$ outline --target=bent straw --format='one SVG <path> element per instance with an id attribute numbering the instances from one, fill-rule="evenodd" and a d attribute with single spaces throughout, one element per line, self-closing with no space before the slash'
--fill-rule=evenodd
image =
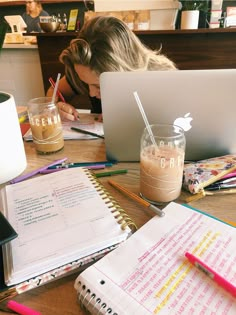
<path id="1" fill-rule="evenodd" d="M 54 89 L 54 90 L 53 94 L 52 99 L 53 104 L 55 102 L 55 98 L 57 93 L 59 82 L 61 75 L 59 72 L 57 78 L 56 83 Z"/>
<path id="2" fill-rule="evenodd" d="M 133 92 L 133 93 L 138 106 L 141 113 L 147 129 L 151 140 L 154 146 L 155 145 L 156 145 L 155 139 L 153 134 L 149 123 L 143 108 L 142 104 L 138 95 L 137 91 Z"/>

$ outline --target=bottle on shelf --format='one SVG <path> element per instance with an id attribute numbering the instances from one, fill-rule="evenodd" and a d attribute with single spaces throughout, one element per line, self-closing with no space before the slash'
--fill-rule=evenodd
<path id="1" fill-rule="evenodd" d="M 67 26 L 68 22 L 66 13 L 64 13 L 63 16 L 63 30 L 66 31 L 67 30 Z"/>
<path id="2" fill-rule="evenodd" d="M 57 20 L 60 25 L 59 28 L 60 32 L 62 29 L 63 24 L 62 23 L 61 15 L 59 12 L 57 15 Z"/>

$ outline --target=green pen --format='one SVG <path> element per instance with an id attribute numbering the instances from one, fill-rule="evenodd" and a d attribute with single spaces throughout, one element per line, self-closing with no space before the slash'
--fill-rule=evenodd
<path id="1" fill-rule="evenodd" d="M 121 170 L 117 170 L 105 172 L 96 173 L 95 176 L 98 177 L 113 176 L 111 175 L 122 174 L 127 173 L 127 170 L 125 169 L 119 169 Z"/>

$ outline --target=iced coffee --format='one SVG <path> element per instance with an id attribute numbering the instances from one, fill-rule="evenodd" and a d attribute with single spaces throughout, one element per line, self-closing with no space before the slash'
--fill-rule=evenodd
<path id="1" fill-rule="evenodd" d="M 56 105 L 52 103 L 51 98 L 43 97 L 30 100 L 28 106 L 28 113 L 31 130 L 34 144 L 37 152 L 41 154 L 48 154 L 56 152 L 60 150 L 64 147 L 64 143 L 62 127 L 60 116 Z"/>
<path id="2" fill-rule="evenodd" d="M 141 141 L 140 164 L 140 192 L 143 197 L 149 201 L 157 204 L 170 202 L 178 198 L 181 192 L 183 176 L 185 149 L 185 139 L 183 130 L 181 128 L 170 125 L 152 125 L 151 129 L 153 133 L 154 142 L 151 138 L 147 130 L 144 131 Z"/>

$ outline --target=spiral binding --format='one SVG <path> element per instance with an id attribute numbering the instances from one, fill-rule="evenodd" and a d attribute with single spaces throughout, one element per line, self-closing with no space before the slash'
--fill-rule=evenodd
<path id="1" fill-rule="evenodd" d="M 78 284 L 80 287 L 78 297 L 78 301 L 82 309 L 88 313 L 88 314 L 97 315 L 119 315 L 117 312 L 104 302 L 102 301 L 100 297 L 97 297 L 95 293 L 91 292 L 92 291 L 79 281 Z"/>
<path id="2" fill-rule="evenodd" d="M 92 174 L 90 170 L 86 169 L 85 170 L 89 178 L 100 195 L 103 198 L 113 214 L 116 220 L 121 226 L 122 230 L 125 230 L 128 226 L 133 233 L 137 230 L 137 227 L 133 220 L 128 216 L 124 209 L 122 209 L 115 199 L 112 196 L 98 180 L 95 176 L 96 175 Z"/>

